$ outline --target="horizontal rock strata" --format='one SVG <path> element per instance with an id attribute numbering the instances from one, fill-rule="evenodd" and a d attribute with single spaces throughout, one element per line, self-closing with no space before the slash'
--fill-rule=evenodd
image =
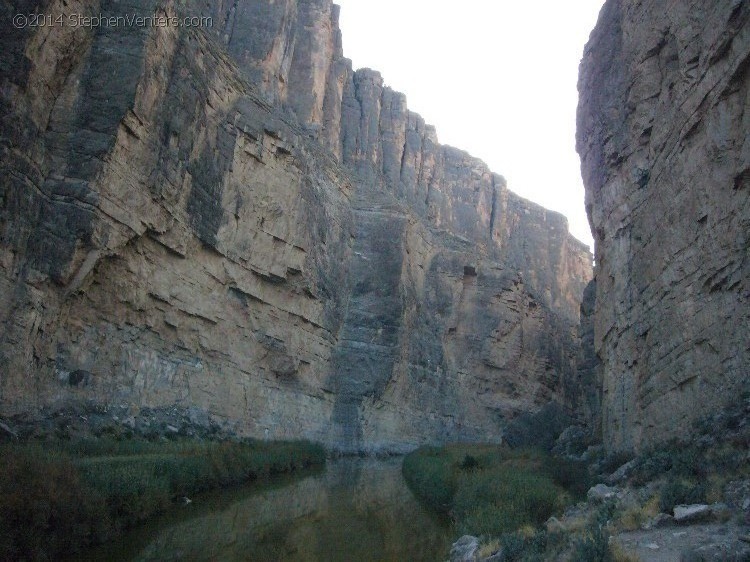
<path id="1" fill-rule="evenodd" d="M 404 96 L 385 87 L 378 72 L 353 69 L 343 55 L 337 8 L 326 0 L 242 0 L 231 4 L 137 0 L 126 3 L 4 1 L 5 12 L 84 13 L 162 15 L 202 14 L 213 18 L 210 28 L 10 28 L 0 38 L 1 121 L 0 126 L 0 416 L 26 416 L 68 408 L 82 413 L 114 407 L 129 419 L 144 411 L 172 408 L 236 434 L 271 438 L 311 438 L 343 450 L 406 449 L 420 443 L 453 439 L 499 440 L 509 419 L 554 401 L 574 410 L 579 399 L 573 374 L 578 360 L 578 304 L 592 271 L 587 248 L 568 234 L 565 218 L 516 196 L 479 159 L 438 143 L 434 129 L 406 107 Z"/>
<path id="2" fill-rule="evenodd" d="M 666 7 L 657 1 L 608 0 L 603 9 L 582 61 L 579 85 L 578 144 L 587 194 L 587 207 L 596 243 L 596 302 L 594 316 L 594 345 L 603 367 L 602 418 L 604 441 L 613 448 L 630 449 L 689 434 L 692 422 L 718 410 L 750 388 L 750 140 L 750 5 L 744 1 L 678 2 Z"/>

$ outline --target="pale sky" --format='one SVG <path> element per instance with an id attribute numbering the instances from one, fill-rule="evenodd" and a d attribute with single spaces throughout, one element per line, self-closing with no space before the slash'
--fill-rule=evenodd
<path id="1" fill-rule="evenodd" d="M 340 20 L 345 56 L 352 59 L 355 68 L 368 67 L 380 71 L 387 85 L 406 94 L 408 106 L 436 127 L 439 142 L 459 147 L 484 160 L 492 170 L 505 176 L 512 191 L 568 217 L 571 233 L 594 249 L 585 211 L 579 159 L 575 151 L 575 121 L 578 67 L 585 44 L 594 26 L 603 0 L 464 0 L 460 2 L 441 0 L 333 0 L 342 7 Z"/>

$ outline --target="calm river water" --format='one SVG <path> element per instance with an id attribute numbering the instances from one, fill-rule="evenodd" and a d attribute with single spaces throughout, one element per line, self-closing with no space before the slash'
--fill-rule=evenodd
<path id="1" fill-rule="evenodd" d="M 325 471 L 301 479 L 276 482 L 268 486 L 243 489 L 197 498 L 190 505 L 177 509 L 167 517 L 135 531 L 76 560 L 151 561 L 171 560 L 332 562 L 405 561 L 413 562 L 443 560 L 447 557 L 452 535 L 447 523 L 417 502 L 405 484 L 401 472 L 401 460 L 343 459 L 328 462 Z"/>

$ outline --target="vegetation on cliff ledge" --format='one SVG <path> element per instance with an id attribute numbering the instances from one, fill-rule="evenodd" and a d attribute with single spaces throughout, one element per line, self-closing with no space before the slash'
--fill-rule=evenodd
<path id="1" fill-rule="evenodd" d="M 151 442 L 136 440 L 120 441 L 98 439 L 71 442 L 8 444 L 0 446 L 4 467 L 0 474 L 0 560 L 50 560 L 109 539 L 124 529 L 166 510 L 173 504 L 202 491 L 241 484 L 275 475 L 321 465 L 325 462 L 325 452 L 321 446 L 307 442 L 204 442 L 189 440 Z"/>

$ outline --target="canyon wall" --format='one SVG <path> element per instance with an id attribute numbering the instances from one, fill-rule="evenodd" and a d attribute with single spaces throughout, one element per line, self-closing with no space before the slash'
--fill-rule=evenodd
<path id="1" fill-rule="evenodd" d="M 310 438 L 342 450 L 405 450 L 420 443 L 453 440 L 501 440 L 504 427 L 517 416 L 555 402 L 574 415 L 582 401 L 574 374 L 581 357 L 577 328 L 580 298 L 592 272 L 589 250 L 568 234 L 566 219 L 510 192 L 503 178 L 466 153 L 438 143 L 435 130 L 407 108 L 404 95 L 385 87 L 377 71 L 355 70 L 343 55 L 337 8 L 328 0 L 247 0 L 219 2 L 136 0 L 129 2 L 1 0 L 4 16 L 40 10 L 54 21 L 74 13 L 115 17 L 205 15 L 213 21 L 204 27 L 55 25 L 17 30 L 4 20 L 0 51 L 0 416 L 15 423 L 63 414 L 65 422 L 116 423 L 142 432 L 166 424 L 172 432 L 199 426 L 240 435 L 270 438 Z"/>
<path id="2" fill-rule="evenodd" d="M 614 449 L 636 449 L 676 437 L 687 437 L 694 421 L 715 412 L 750 389 L 750 27 L 750 3 L 736 0 L 661 2 L 655 1 L 607 0 L 587 46 L 581 66 L 577 148 L 581 157 L 588 213 L 595 239 L 596 302 L 593 317 L 594 348 L 602 361 L 602 428 L 605 445 Z"/>

